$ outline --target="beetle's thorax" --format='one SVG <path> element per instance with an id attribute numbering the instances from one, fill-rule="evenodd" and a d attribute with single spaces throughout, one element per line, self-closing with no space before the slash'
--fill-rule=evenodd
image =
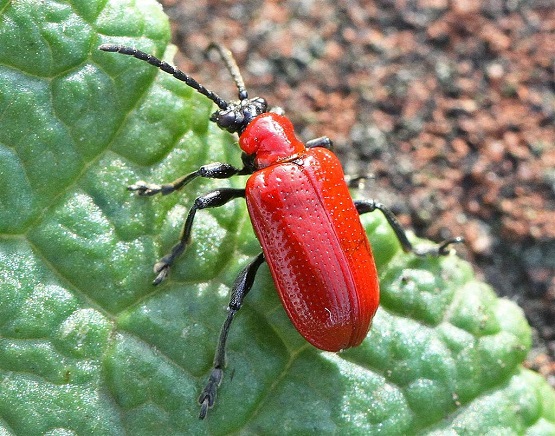
<path id="1" fill-rule="evenodd" d="M 240 136 L 239 140 L 239 144 L 242 150 L 248 155 L 253 155 L 255 167 L 258 169 L 264 168 L 277 163 L 292 159 L 305 150 L 305 145 L 299 140 L 295 136 L 292 123 L 284 116 L 274 113 L 265 113 L 258 116 L 251 121 Z"/>

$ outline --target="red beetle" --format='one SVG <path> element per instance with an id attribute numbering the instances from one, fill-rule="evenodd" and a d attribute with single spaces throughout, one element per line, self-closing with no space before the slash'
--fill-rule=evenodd
<path id="1" fill-rule="evenodd" d="M 158 284 L 167 277 L 170 266 L 190 242 L 193 221 L 197 210 L 220 206 L 235 198 L 245 197 L 253 228 L 262 247 L 262 253 L 241 271 L 233 286 L 227 317 L 221 331 L 209 380 L 199 399 L 201 420 L 214 403 L 217 389 L 222 379 L 225 362 L 225 346 L 230 324 L 252 286 L 257 271 L 262 262 L 267 262 L 282 303 L 290 319 L 302 336 L 314 346 L 323 350 L 336 351 L 359 345 L 366 336 L 379 303 L 379 287 L 376 268 L 368 239 L 359 219 L 360 214 L 380 210 L 392 227 L 404 250 L 419 255 L 446 255 L 450 244 L 463 241 L 460 236 L 427 248 L 413 247 L 392 212 L 374 200 L 352 201 L 339 160 L 330 150 L 331 142 L 326 136 L 303 143 L 296 138 L 291 122 L 276 110 L 270 111 L 264 98 L 249 98 L 237 66 L 230 52 L 219 45 L 213 44 L 223 59 L 238 88 L 239 101 L 227 102 L 178 69 L 150 55 L 129 47 L 103 44 L 101 50 L 129 55 L 145 61 L 174 76 L 213 101 L 220 108 L 209 118 L 221 128 L 239 135 L 239 144 L 242 151 L 243 168 L 237 168 L 225 163 L 214 163 L 202 166 L 196 171 L 168 184 L 158 185 L 140 181 L 128 188 L 142 196 L 165 195 L 179 189 L 197 177 L 228 178 L 237 175 L 252 174 L 244 189 L 221 188 L 197 198 L 189 212 L 179 242 L 154 267 L 156 277 L 153 284 Z"/>

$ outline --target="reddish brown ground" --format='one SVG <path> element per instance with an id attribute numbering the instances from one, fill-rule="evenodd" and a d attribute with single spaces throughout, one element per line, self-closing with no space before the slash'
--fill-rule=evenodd
<path id="1" fill-rule="evenodd" d="M 415 229 L 416 233 L 438 241 L 453 235 L 465 235 L 467 247 L 458 250 L 501 295 L 511 298 L 522 307 L 535 330 L 535 347 L 527 365 L 543 373 L 555 387 L 555 9 L 551 0 L 480 0 L 286 1 L 165 1 L 165 9 L 172 19 L 174 40 L 182 52 L 177 63 L 226 98 L 234 98 L 232 83 L 221 65 L 207 64 L 202 52 L 211 40 L 221 41 L 235 52 L 251 94 L 265 96 L 271 104 L 282 106 L 293 120 L 303 140 L 325 135 L 333 139 L 349 174 L 374 174 L 376 179 L 367 183 L 369 193 L 392 207 L 404 224 Z"/>

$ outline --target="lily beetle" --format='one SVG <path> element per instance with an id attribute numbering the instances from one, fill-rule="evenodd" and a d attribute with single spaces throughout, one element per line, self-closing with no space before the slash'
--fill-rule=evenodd
<path id="1" fill-rule="evenodd" d="M 197 178 L 225 179 L 237 175 L 249 175 L 245 189 L 220 188 L 198 197 L 190 209 L 178 243 L 154 265 L 156 286 L 168 276 L 169 268 L 190 242 L 194 218 L 199 210 L 221 206 L 237 198 L 245 198 L 253 229 L 263 250 L 240 272 L 233 285 L 227 315 L 221 330 L 209 379 L 199 398 L 201 420 L 214 404 L 225 366 L 225 347 L 231 323 L 253 285 L 257 271 L 263 262 L 267 263 L 283 306 L 294 326 L 309 343 L 322 350 L 337 351 L 359 345 L 366 336 L 379 303 L 379 289 L 378 276 L 369 242 L 358 215 L 377 210 L 381 211 L 394 231 L 404 251 L 420 256 L 430 255 L 439 256 L 447 254 L 451 244 L 461 242 L 463 238 L 457 237 L 429 247 L 413 247 L 393 213 L 376 200 L 352 201 L 340 162 L 331 150 L 332 142 L 327 136 L 311 140 L 304 144 L 295 136 L 292 124 L 278 109 L 270 109 L 265 99 L 259 97 L 249 98 L 242 77 L 230 51 L 217 44 L 211 45 L 220 55 L 238 90 L 238 101 L 226 101 L 185 73 L 151 55 L 126 46 L 103 44 L 98 49 L 132 56 L 155 66 L 185 83 L 214 102 L 219 109 L 209 118 L 222 129 L 238 135 L 242 156 L 242 169 L 226 163 L 210 163 L 170 183 L 159 185 L 140 181 L 127 188 L 141 196 L 166 195 L 178 190 Z"/>

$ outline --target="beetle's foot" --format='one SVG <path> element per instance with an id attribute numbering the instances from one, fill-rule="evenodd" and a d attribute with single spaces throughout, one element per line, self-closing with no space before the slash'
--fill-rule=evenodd
<path id="1" fill-rule="evenodd" d="M 159 284 L 166 279 L 169 273 L 169 271 L 171 263 L 170 263 L 165 259 L 169 256 L 165 256 L 165 257 L 155 264 L 153 269 L 154 271 L 157 275 L 155 279 L 152 281 L 153 285 L 157 285 Z"/>
<path id="2" fill-rule="evenodd" d="M 157 275 L 153 282 L 153 285 L 157 285 L 166 279 L 169 273 L 169 270 L 175 259 L 184 251 L 185 247 L 185 242 L 180 241 L 172 248 L 171 252 L 163 257 L 154 265 L 153 270 Z"/>
<path id="3" fill-rule="evenodd" d="M 156 194 L 162 191 L 162 186 L 155 184 L 150 184 L 144 181 L 137 181 L 136 183 L 127 187 L 128 190 L 136 192 L 140 196 L 151 196 Z"/>
<path id="4" fill-rule="evenodd" d="M 449 246 L 453 244 L 465 243 L 464 237 L 460 236 L 458 236 L 444 241 L 438 245 L 438 255 L 448 255 L 451 251 Z"/>
<path id="5" fill-rule="evenodd" d="M 413 253 L 418 256 L 444 256 L 450 254 L 452 250 L 450 246 L 453 244 L 462 243 L 464 242 L 464 237 L 459 236 L 444 241 L 436 245 L 428 247 L 416 247 L 413 249 Z"/>
<path id="6" fill-rule="evenodd" d="M 161 193 L 162 195 L 166 195 L 171 193 L 175 191 L 176 187 L 172 184 L 165 184 L 161 185 L 155 184 L 151 184 L 144 181 L 139 181 L 134 184 L 127 187 L 128 191 L 134 191 L 140 196 L 152 196 Z"/>
<path id="7" fill-rule="evenodd" d="M 213 407 L 216 399 L 217 393 L 217 389 L 221 382 L 223 377 L 223 370 L 220 368 L 213 368 L 209 378 L 208 382 L 199 397 L 198 401 L 201 406 L 200 408 L 199 419 L 205 419 L 208 409 Z"/>

